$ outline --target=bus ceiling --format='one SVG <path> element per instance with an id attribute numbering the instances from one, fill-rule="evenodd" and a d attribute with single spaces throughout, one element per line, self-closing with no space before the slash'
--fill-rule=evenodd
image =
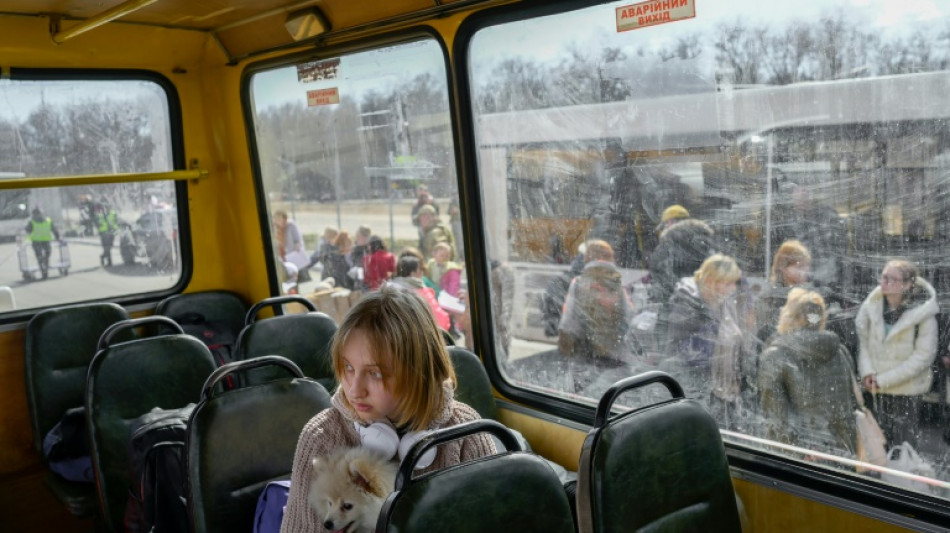
<path id="1" fill-rule="evenodd" d="M 113 23 L 137 24 L 210 33 L 232 62 L 271 52 L 298 47 L 319 45 L 370 32 L 386 27 L 396 28 L 478 6 L 506 3 L 499 0 L 408 0 L 400 1 L 306 0 L 289 3 L 285 0 L 222 0 L 215 2 L 196 2 L 192 0 L 127 0 L 104 10 L 101 0 L 7 0 L 0 10 L 0 15 L 45 17 L 50 19 L 50 37 L 56 44 L 63 44 L 103 25 Z"/>

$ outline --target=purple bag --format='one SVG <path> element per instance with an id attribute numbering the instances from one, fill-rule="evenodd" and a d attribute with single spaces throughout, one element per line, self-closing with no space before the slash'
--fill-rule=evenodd
<path id="1" fill-rule="evenodd" d="M 259 497 L 255 513 L 255 517 L 253 533 L 279 533 L 289 494 L 290 480 L 280 480 L 267 483 Z"/>

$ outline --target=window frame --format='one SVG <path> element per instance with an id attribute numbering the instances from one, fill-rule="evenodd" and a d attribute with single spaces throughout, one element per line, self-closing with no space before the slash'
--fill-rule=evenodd
<path id="1" fill-rule="evenodd" d="M 38 312 L 55 307 L 95 302 L 113 302 L 130 309 L 143 308 L 168 296 L 182 292 L 189 285 L 193 272 L 193 259 L 187 185 L 188 180 L 207 178 L 207 171 L 187 171 L 181 101 L 177 89 L 170 79 L 158 72 L 142 69 L 27 68 L 10 66 L 8 80 L 29 82 L 142 81 L 154 83 L 164 92 L 168 109 L 169 143 L 172 167 L 171 171 L 124 174 L 68 175 L 52 177 L 27 177 L 4 180 L 14 189 L 18 183 L 33 184 L 40 183 L 40 187 L 67 187 L 81 185 L 145 182 L 159 180 L 175 180 L 175 196 L 178 218 L 178 233 L 181 269 L 180 277 L 175 284 L 165 290 L 64 303 L 7 312 L 0 315 L 0 331 L 18 327 Z"/>

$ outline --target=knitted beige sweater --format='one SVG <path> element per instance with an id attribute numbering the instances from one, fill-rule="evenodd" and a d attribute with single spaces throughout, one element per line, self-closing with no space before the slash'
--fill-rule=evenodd
<path id="1" fill-rule="evenodd" d="M 357 414 L 342 403 L 339 390 L 332 397 L 332 407 L 323 411 L 310 420 L 302 430 L 297 446 L 293 465 L 289 497 L 281 527 L 281 533 L 320 533 L 328 531 L 322 525 L 322 518 L 318 517 L 307 501 L 310 488 L 312 461 L 314 457 L 327 455 L 341 447 L 355 447 L 360 445 L 360 438 L 353 425 L 353 421 L 358 420 Z M 418 473 L 429 472 L 496 453 L 493 441 L 487 434 L 482 433 L 437 446 L 437 455 L 432 465 Z M 454 400 L 451 385 L 447 383 L 442 413 L 429 429 L 438 429 L 481 418 L 477 412 L 466 404 Z"/>

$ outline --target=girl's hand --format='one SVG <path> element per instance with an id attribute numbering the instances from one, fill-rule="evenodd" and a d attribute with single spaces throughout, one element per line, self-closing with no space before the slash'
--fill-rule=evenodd
<path id="1" fill-rule="evenodd" d="M 868 375 L 863 378 L 863 383 L 864 387 L 868 390 L 873 391 L 878 389 L 878 385 L 874 376 L 875 375 Z"/>

